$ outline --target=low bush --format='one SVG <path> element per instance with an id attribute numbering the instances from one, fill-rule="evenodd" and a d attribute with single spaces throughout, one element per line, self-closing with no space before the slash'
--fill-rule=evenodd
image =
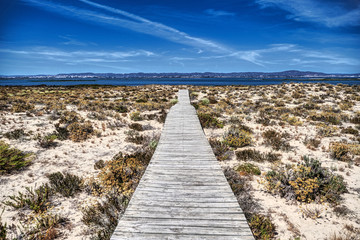
<path id="1" fill-rule="evenodd" d="M 134 121 L 139 121 L 143 120 L 143 118 L 140 113 L 141 112 L 135 111 L 137 112 L 132 112 L 130 115 L 130 119 Z"/>
<path id="2" fill-rule="evenodd" d="M 275 225 L 271 222 L 270 218 L 264 215 L 260 214 L 254 214 L 251 218 L 249 224 L 255 238 L 255 239 L 260 240 L 264 240 L 273 238 L 275 234 L 276 230 Z"/>
<path id="3" fill-rule="evenodd" d="M 281 155 L 279 154 L 274 153 L 270 152 L 266 153 L 262 153 L 256 150 L 250 149 L 244 149 L 246 150 L 241 150 L 236 152 L 236 156 L 238 160 L 245 161 L 251 161 L 262 162 L 266 161 L 273 162 L 280 160 Z"/>
<path id="4" fill-rule="evenodd" d="M 351 127 L 348 127 L 343 129 L 342 128 L 341 133 L 349 134 L 356 135 L 360 134 L 359 133 L 359 131 Z"/>
<path id="5" fill-rule="evenodd" d="M 92 136 L 94 132 L 94 130 L 92 125 L 90 122 L 86 122 L 83 124 L 82 124 L 78 122 L 74 122 L 67 126 L 66 130 L 67 129 L 69 133 L 69 137 L 72 141 L 77 142 L 81 142 L 86 140 Z"/>
<path id="6" fill-rule="evenodd" d="M 209 105 L 210 103 L 209 99 L 208 98 L 204 98 L 200 100 L 200 103 L 203 105 Z"/>
<path id="7" fill-rule="evenodd" d="M 284 133 L 282 134 L 274 130 L 267 130 L 261 135 L 263 136 L 265 145 L 273 146 L 271 147 L 275 150 L 280 150 L 289 151 L 291 147 L 290 146 L 286 139 L 286 133 Z"/>
<path id="8" fill-rule="evenodd" d="M 319 124 L 315 127 L 317 128 L 317 132 L 320 136 L 325 137 L 331 137 L 336 135 L 338 130 L 338 127 L 324 124 Z"/>
<path id="9" fill-rule="evenodd" d="M 119 105 L 115 107 L 115 111 L 116 111 L 120 113 L 125 113 L 129 112 L 129 110 L 127 106 L 123 105 Z"/>
<path id="10" fill-rule="evenodd" d="M 59 122 L 61 124 L 69 125 L 73 123 L 82 121 L 83 120 L 82 118 L 77 112 L 73 111 L 66 111 L 61 114 L 61 116 Z"/>
<path id="11" fill-rule="evenodd" d="M 351 144 L 339 142 L 331 142 L 329 147 L 331 154 L 331 156 L 335 159 L 342 161 L 351 161 L 351 157 L 350 154 L 355 155 L 360 155 L 360 144 Z"/>
<path id="12" fill-rule="evenodd" d="M 31 111 L 35 109 L 35 105 L 31 103 L 27 103 L 23 101 L 20 101 L 22 102 L 14 103 L 12 104 L 11 111 L 17 113 L 22 112 Z"/>
<path id="13" fill-rule="evenodd" d="M 144 130 L 142 125 L 138 123 L 131 123 L 129 126 L 129 128 L 137 131 L 143 131 Z"/>
<path id="14" fill-rule="evenodd" d="M 230 147 L 234 147 L 237 148 L 247 146 L 253 143 L 252 138 L 252 137 L 250 132 L 236 128 L 231 127 L 224 135 L 224 143 L 230 146 Z"/>
<path id="15" fill-rule="evenodd" d="M 30 154 L 25 153 L 15 148 L 10 148 L 10 146 L 4 142 L 0 141 L 0 175 L 4 173 L 9 173 L 14 170 L 19 170 L 27 166 L 32 162 L 29 158 Z"/>
<path id="16" fill-rule="evenodd" d="M 48 177 L 50 181 L 50 185 L 51 187 L 54 191 L 59 193 L 65 197 L 70 197 L 74 196 L 74 194 L 81 191 L 81 184 L 82 180 L 79 176 L 73 175 L 69 173 L 62 174 L 61 172 L 57 172 L 49 175 Z"/>
<path id="17" fill-rule="evenodd" d="M 127 131 L 124 133 L 128 136 L 125 138 L 125 142 L 126 141 L 137 144 L 143 144 L 149 140 L 148 136 L 140 134 L 134 130 L 129 130 L 131 131 Z"/>
<path id="18" fill-rule="evenodd" d="M 211 113 L 198 111 L 197 113 L 201 124 L 202 128 L 223 128 L 224 125 L 222 121 L 221 121 L 216 117 L 212 114 Z"/>
<path id="19" fill-rule="evenodd" d="M 92 239 L 110 239 L 118 223 L 119 216 L 124 210 L 127 204 L 128 200 L 124 195 L 115 192 L 111 192 L 106 195 L 103 201 L 97 201 L 95 204 L 82 208 L 82 222 L 89 227 L 92 235 Z"/>
<path id="20" fill-rule="evenodd" d="M 47 148 L 54 147 L 58 144 L 54 141 L 57 139 L 57 135 L 53 134 L 50 134 L 43 137 L 40 137 L 40 139 L 38 141 L 39 146 L 43 148 Z"/>
<path id="21" fill-rule="evenodd" d="M 313 112 L 312 114 L 311 112 L 309 118 L 314 121 L 319 121 L 332 124 L 334 125 L 338 125 L 341 124 L 341 119 L 337 116 L 340 115 L 333 112 L 327 112 L 317 113 Z"/>
<path id="22" fill-rule="evenodd" d="M 321 163 L 317 160 L 311 159 L 305 156 L 303 162 L 296 165 L 288 165 L 284 168 L 280 167 L 271 171 L 267 172 L 265 179 L 265 186 L 268 191 L 274 194 L 277 194 L 289 200 L 296 200 L 302 202 L 309 203 L 314 201 L 321 202 L 326 201 L 333 204 L 337 204 L 341 198 L 341 194 L 347 192 L 346 184 L 342 176 L 333 174 L 325 168 L 321 167 Z"/>
<path id="23" fill-rule="evenodd" d="M 306 138 L 304 141 L 304 143 L 307 147 L 311 149 L 315 149 L 318 148 L 321 142 L 321 140 L 316 138 Z"/>
<path id="24" fill-rule="evenodd" d="M 34 220 L 35 226 L 27 230 L 25 234 L 26 234 L 27 238 L 25 239 L 31 239 L 52 240 L 58 238 L 60 235 L 57 229 L 58 225 L 62 224 L 66 222 L 66 219 L 61 217 L 58 215 L 54 215 L 50 213 L 46 212 L 39 214 Z"/>
<path id="25" fill-rule="evenodd" d="M 258 166 L 255 165 L 250 163 L 245 163 L 236 167 L 235 170 L 239 172 L 241 176 L 242 175 L 261 175 L 261 172 Z"/>
<path id="26" fill-rule="evenodd" d="M 2 202 L 6 205 L 13 207 L 17 209 L 17 208 L 21 208 L 26 207 L 32 210 L 37 213 L 46 211 L 49 206 L 50 202 L 49 198 L 51 194 L 51 190 L 48 184 L 43 184 L 45 185 L 42 185 L 38 188 L 34 190 L 31 188 L 26 187 L 26 192 L 25 194 L 20 192 L 19 191 L 18 196 L 14 195 L 8 197 L 12 200 Z"/>
<path id="27" fill-rule="evenodd" d="M 216 139 L 210 139 L 209 142 L 212 148 L 213 152 L 216 157 L 218 161 L 222 161 L 227 160 L 230 158 L 231 153 L 230 149 L 228 145 Z"/>
<path id="28" fill-rule="evenodd" d="M 16 129 L 12 131 L 10 131 L 5 133 L 4 136 L 5 137 L 9 139 L 14 139 L 16 140 L 28 135 L 29 134 L 25 133 L 24 129 Z"/>
<path id="29" fill-rule="evenodd" d="M 104 188 L 105 193 L 106 192 L 112 189 L 116 189 L 119 193 L 120 192 L 126 196 L 131 196 L 136 187 L 139 182 L 141 177 L 153 154 L 154 148 L 146 147 L 141 150 L 140 149 L 136 152 L 132 154 L 125 155 L 120 152 L 111 160 L 106 162 L 106 166 L 101 169 L 101 171 L 98 176 Z"/>

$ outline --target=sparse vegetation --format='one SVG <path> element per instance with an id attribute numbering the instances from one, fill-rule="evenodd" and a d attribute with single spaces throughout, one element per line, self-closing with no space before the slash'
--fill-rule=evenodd
<path id="1" fill-rule="evenodd" d="M 12 148 L 7 144 L 1 141 L 0 142 L 0 174 L 6 173 L 10 173 L 10 172 L 15 170 L 19 170 L 27 166 L 31 163 L 31 161 L 28 157 L 32 154 L 25 153 L 15 148 Z"/>
<path id="2" fill-rule="evenodd" d="M 295 200 L 308 203 L 315 201 L 321 202 L 326 201 L 333 204 L 337 204 L 341 198 L 341 194 L 347 192 L 346 184 L 342 176 L 333 174 L 328 170 L 322 167 L 320 162 L 317 160 L 311 159 L 305 156 L 302 163 L 295 165 L 286 166 L 285 168 L 281 167 L 268 172 L 267 173 L 265 179 L 265 186 L 268 191 L 274 194 L 277 194 L 289 200 Z"/>
<path id="3" fill-rule="evenodd" d="M 60 172 L 56 172 L 49 175 L 48 177 L 50 181 L 50 185 L 51 187 L 54 191 L 59 193 L 65 197 L 70 197 L 74 196 L 75 193 L 81 191 L 81 185 L 82 179 L 78 176 L 67 173 L 64 174 Z"/>

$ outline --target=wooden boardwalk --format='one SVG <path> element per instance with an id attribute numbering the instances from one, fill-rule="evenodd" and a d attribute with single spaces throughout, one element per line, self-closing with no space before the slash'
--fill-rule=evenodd
<path id="1" fill-rule="evenodd" d="M 212 239 L 254 239 L 243 213 L 221 169 L 203 132 L 194 107 L 190 105 L 189 94 L 187 90 L 180 90 L 178 94 L 179 101 L 168 113 L 158 146 L 134 194 L 111 239 Z"/>

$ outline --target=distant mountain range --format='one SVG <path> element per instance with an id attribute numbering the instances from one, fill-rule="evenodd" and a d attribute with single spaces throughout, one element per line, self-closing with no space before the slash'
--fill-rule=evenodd
<path id="1" fill-rule="evenodd" d="M 92 79 L 96 78 L 107 79 L 139 78 L 255 78 L 259 79 L 266 78 L 330 78 L 360 78 L 360 73 L 352 74 L 330 74 L 319 72 L 302 71 L 290 70 L 291 71 L 275 72 L 242 72 L 224 73 L 204 72 L 182 73 L 141 73 L 143 72 L 135 73 L 128 73 L 124 74 L 114 73 L 71 73 L 52 75 L 26 75 L 0 76 L 2 78 L 24 78 L 47 79 L 83 79 L 88 78 Z"/>

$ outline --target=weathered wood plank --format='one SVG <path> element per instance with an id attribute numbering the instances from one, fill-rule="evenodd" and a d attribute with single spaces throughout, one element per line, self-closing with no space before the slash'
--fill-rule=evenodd
<path id="1" fill-rule="evenodd" d="M 243 213 L 222 172 L 220 167 L 204 134 L 194 108 L 191 106 L 187 90 L 180 90 L 178 96 L 179 102 L 169 111 L 159 143 L 151 161 L 134 194 L 111 239 L 115 240 L 122 239 L 228 239 L 254 239 Z"/>

